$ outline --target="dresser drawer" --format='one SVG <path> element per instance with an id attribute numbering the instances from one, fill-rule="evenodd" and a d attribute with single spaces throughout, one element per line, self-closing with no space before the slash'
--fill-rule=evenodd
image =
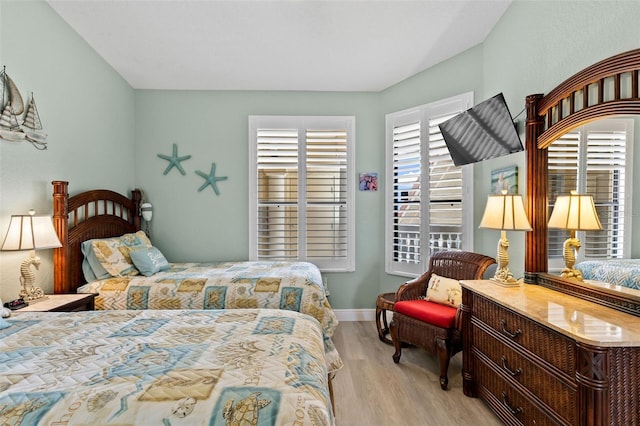
<path id="1" fill-rule="evenodd" d="M 575 358 L 575 349 L 573 341 L 516 313 L 506 309 L 483 297 L 475 295 L 473 300 L 474 320 L 478 319 L 515 343 L 529 350 L 562 371 L 570 375 L 574 375 L 576 363 Z"/>
<path id="2" fill-rule="evenodd" d="M 480 396 L 487 402 L 502 419 L 505 424 L 515 424 L 516 421 L 525 425 L 555 425 L 564 423 L 549 417 L 532 402 L 503 379 L 503 377 L 497 374 L 477 357 L 474 360 L 474 367 L 475 377 L 479 386 Z"/>
<path id="3" fill-rule="evenodd" d="M 577 388 L 571 376 L 562 374 L 558 375 L 549 370 L 549 366 L 544 364 L 540 365 L 527 359 L 480 328 L 474 327 L 473 333 L 475 350 L 482 353 L 476 356 L 486 359 L 482 360 L 491 364 L 494 370 L 498 371 L 501 376 L 508 377 L 522 385 L 542 400 L 554 411 L 560 414 L 568 423 L 575 424 L 576 420 Z"/>

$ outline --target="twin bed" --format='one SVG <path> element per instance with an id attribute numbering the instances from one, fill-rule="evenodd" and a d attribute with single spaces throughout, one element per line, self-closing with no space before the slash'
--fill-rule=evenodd
<path id="1" fill-rule="evenodd" d="M 67 424 L 134 424 L 138 423 L 187 424 L 259 424 L 333 424 L 331 378 L 343 364 L 331 339 L 338 322 L 329 304 L 318 268 L 306 262 L 239 262 L 166 264 L 157 250 L 140 230 L 141 192 L 133 190 L 131 199 L 108 190 L 95 190 L 68 197 L 68 182 L 54 181 L 54 226 L 63 246 L 54 251 L 54 293 L 96 292 L 96 311 L 71 313 L 20 313 L 11 317 L 0 341 L 0 423 L 31 424 L 52 424 L 61 420 Z M 145 253 L 143 265 L 133 259 L 132 252 Z"/>
<path id="2" fill-rule="evenodd" d="M 216 425 L 245 424 L 276 425 L 287 424 L 332 425 L 333 421 L 321 329 L 318 323 L 307 316 L 286 310 L 247 309 L 241 310 L 142 310 L 14 314 L 7 322 L 11 325 L 0 332 L 0 424 L 21 425 L 84 425 L 97 424 Z"/>

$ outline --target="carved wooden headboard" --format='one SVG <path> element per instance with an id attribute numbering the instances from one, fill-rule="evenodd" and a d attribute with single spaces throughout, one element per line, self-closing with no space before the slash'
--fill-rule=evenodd
<path id="1" fill-rule="evenodd" d="M 113 191 L 100 189 L 88 191 L 69 197 L 68 190 L 68 181 L 53 181 L 53 220 L 56 231 L 63 247 L 54 250 L 54 293 L 75 293 L 77 288 L 86 282 L 82 270 L 82 262 L 81 243 L 86 240 L 119 236 L 126 233 L 135 232 L 141 229 L 140 209 L 141 191 L 137 189 L 133 190 L 131 199 Z"/>

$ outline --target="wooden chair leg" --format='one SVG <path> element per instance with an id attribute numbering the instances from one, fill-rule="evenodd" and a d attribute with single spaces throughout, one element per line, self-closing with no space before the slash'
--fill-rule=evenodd
<path id="1" fill-rule="evenodd" d="M 384 331 L 382 324 L 381 325 L 382 310 L 378 305 L 376 308 L 375 315 L 376 327 L 378 331 L 379 339 L 384 342 Z"/>
<path id="2" fill-rule="evenodd" d="M 393 355 L 393 359 L 396 364 L 399 363 L 401 355 L 401 349 L 402 345 L 399 339 L 397 326 L 397 322 L 393 318 L 390 324 L 389 323 L 389 328 L 392 341 L 395 349 L 395 353 Z"/>
<path id="3" fill-rule="evenodd" d="M 328 373 L 328 385 L 330 400 L 332 408 L 332 411 L 335 417 L 335 404 L 334 400 L 333 381 L 333 377 L 335 374 Z"/>
<path id="4" fill-rule="evenodd" d="M 440 338 L 436 338 L 436 345 L 437 353 L 439 361 L 440 369 L 440 383 L 442 390 L 447 390 L 448 384 L 448 369 L 450 361 L 451 353 L 451 347 L 449 342 L 444 339 Z"/>

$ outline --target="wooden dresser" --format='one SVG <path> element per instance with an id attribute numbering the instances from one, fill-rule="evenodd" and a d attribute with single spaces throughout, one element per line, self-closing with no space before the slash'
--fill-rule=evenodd
<path id="1" fill-rule="evenodd" d="M 640 318 L 537 285 L 527 284 L 513 288 L 504 288 L 487 281 L 463 281 L 463 391 L 468 396 L 480 396 L 505 424 L 541 425 L 548 424 L 589 425 L 640 425 Z"/>

